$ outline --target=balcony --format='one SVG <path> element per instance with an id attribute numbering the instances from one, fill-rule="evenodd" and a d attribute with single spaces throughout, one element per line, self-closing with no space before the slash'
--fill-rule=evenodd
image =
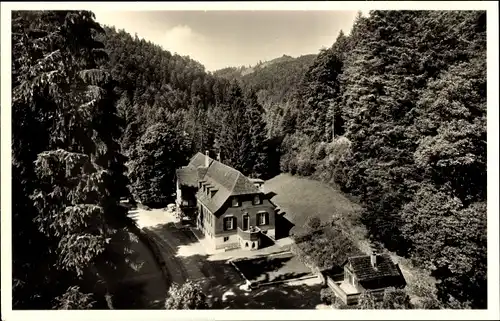
<path id="1" fill-rule="evenodd" d="M 242 239 L 246 241 L 257 241 L 260 239 L 260 235 L 261 231 L 258 227 L 252 227 L 247 230 L 242 230 L 239 226 L 238 229 L 238 236 Z"/>
<path id="2" fill-rule="evenodd" d="M 329 287 L 330 287 L 337 297 L 341 299 L 345 304 L 349 305 L 353 304 L 357 304 L 359 299 L 360 295 L 359 291 L 350 284 L 344 281 L 334 281 L 329 277 L 327 277 L 327 283 Z"/>

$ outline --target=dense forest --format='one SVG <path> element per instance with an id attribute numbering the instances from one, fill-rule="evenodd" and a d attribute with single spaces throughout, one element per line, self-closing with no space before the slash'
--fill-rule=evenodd
<path id="1" fill-rule="evenodd" d="M 438 281 L 439 298 L 445 303 L 459 301 L 462 307 L 484 308 L 486 304 L 486 23 L 486 12 L 472 11 L 373 11 L 368 17 L 358 16 L 348 37 L 341 32 L 331 48 L 321 51 L 306 73 L 291 100 L 283 100 L 282 104 L 292 104 L 291 113 L 283 115 L 284 131 L 275 135 L 282 135 L 281 171 L 312 177 L 332 184 L 360 200 L 365 209 L 362 217 L 372 239 L 432 272 Z"/>
<path id="2" fill-rule="evenodd" d="M 113 28 L 98 25 L 91 12 L 13 12 L 12 22 L 13 228 L 13 307 L 22 309 L 73 308 L 113 308 L 112 298 L 119 290 L 117 281 L 130 265 L 128 244 L 133 225 L 118 201 L 126 197 L 150 206 L 164 206 L 173 199 L 175 169 L 184 164 L 197 151 L 221 154 L 222 161 L 250 176 L 268 178 L 282 172 L 305 176 L 332 184 L 348 194 L 358 198 L 365 209 L 362 217 L 372 239 L 432 272 L 438 282 L 439 298 L 445 308 L 454 301 L 464 308 L 486 308 L 486 12 L 474 11 L 372 11 L 368 17 L 358 16 L 349 34 L 340 33 L 331 47 L 313 55 L 293 58 L 286 56 L 248 68 L 229 68 L 209 74 L 197 61 L 165 51 L 161 47 Z"/>
<path id="3" fill-rule="evenodd" d="M 283 115 L 290 112 L 290 108 L 294 107 L 293 101 L 296 90 L 304 75 L 312 64 L 317 55 L 312 54 L 302 56 L 295 58 L 285 55 L 279 58 L 264 62 L 260 62 L 255 66 L 247 68 L 243 67 L 231 67 L 215 71 L 214 75 L 218 77 L 230 80 L 237 80 L 241 87 L 246 88 L 250 88 L 256 92 L 258 98 L 258 102 L 263 106 L 265 111 L 266 131 L 269 138 L 278 138 L 283 131 Z"/>

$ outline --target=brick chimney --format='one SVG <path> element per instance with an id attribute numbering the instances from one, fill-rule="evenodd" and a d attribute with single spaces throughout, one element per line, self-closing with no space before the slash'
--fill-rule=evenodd
<path id="1" fill-rule="evenodd" d="M 377 268 L 377 252 L 374 250 L 373 250 L 370 256 L 371 260 L 371 265 L 375 268 Z"/>
<path id="2" fill-rule="evenodd" d="M 207 167 L 208 169 L 210 161 L 209 155 L 209 152 L 210 151 L 206 150 L 205 157 L 205 167 Z"/>

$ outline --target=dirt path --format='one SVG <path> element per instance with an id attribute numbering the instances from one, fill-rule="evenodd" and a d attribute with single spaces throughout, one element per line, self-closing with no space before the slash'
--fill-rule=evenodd
<path id="1" fill-rule="evenodd" d="M 181 260 L 176 257 L 176 251 L 169 242 L 164 239 L 152 230 L 146 228 L 145 231 L 158 246 L 160 250 L 167 268 L 170 277 L 171 283 L 183 284 L 187 280 L 189 275 L 187 270 Z"/>
<path id="2" fill-rule="evenodd" d="M 175 227 L 178 221 L 172 213 L 158 209 L 156 210 L 136 210 L 133 214 L 138 224 L 151 238 L 158 245 L 166 265 L 172 283 L 183 284 L 186 280 L 191 279 L 195 280 L 200 278 L 207 277 L 198 267 L 200 264 L 196 257 L 192 257 L 190 254 L 206 255 L 201 248 L 197 248 L 195 253 L 183 253 L 189 245 L 197 243 L 197 240 L 190 230 Z"/>

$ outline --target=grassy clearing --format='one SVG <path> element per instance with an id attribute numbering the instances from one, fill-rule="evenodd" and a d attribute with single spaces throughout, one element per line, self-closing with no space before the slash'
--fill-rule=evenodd
<path id="1" fill-rule="evenodd" d="M 362 207 L 351 201 L 342 193 L 323 183 L 309 179 L 296 177 L 288 174 L 282 174 L 265 182 L 264 188 L 266 192 L 273 192 L 277 194 L 272 200 L 285 212 L 284 217 L 295 225 L 291 232 L 298 232 L 305 229 L 307 218 L 311 216 L 317 216 L 324 223 L 331 221 L 334 218 L 349 219 L 354 220 L 358 217 Z"/>
<path id="2" fill-rule="evenodd" d="M 362 252 L 369 253 L 372 245 L 367 236 L 365 228 L 359 220 L 360 214 L 363 209 L 360 205 L 353 202 L 339 191 L 324 183 L 305 178 L 298 177 L 287 174 L 281 174 L 266 182 L 264 186 L 266 192 L 273 192 L 277 194 L 272 199 L 285 213 L 284 217 L 295 225 L 290 232 L 300 234 L 307 231 L 306 223 L 309 216 L 318 216 L 324 224 L 333 220 L 356 245 Z M 435 296 L 435 279 L 431 277 L 427 271 L 414 267 L 409 260 L 400 257 L 388 251 L 395 263 L 398 263 L 407 282 L 407 291 L 414 302 L 423 299 Z"/>

